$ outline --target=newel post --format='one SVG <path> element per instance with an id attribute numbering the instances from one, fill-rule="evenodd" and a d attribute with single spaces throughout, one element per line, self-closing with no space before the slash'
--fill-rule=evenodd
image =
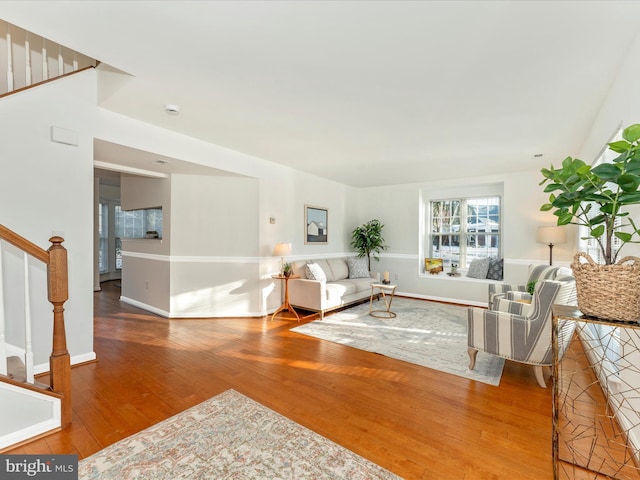
<path id="1" fill-rule="evenodd" d="M 48 290 L 48 299 L 53 305 L 53 349 L 50 358 L 50 384 L 53 391 L 63 395 L 62 403 L 61 420 L 62 427 L 69 425 L 72 419 L 71 400 L 71 379 L 70 356 L 67 349 L 63 305 L 68 298 L 67 250 L 61 244 L 65 240 L 57 235 L 48 239 L 52 244 L 48 250 L 49 256 L 49 262 L 47 270 Z"/>

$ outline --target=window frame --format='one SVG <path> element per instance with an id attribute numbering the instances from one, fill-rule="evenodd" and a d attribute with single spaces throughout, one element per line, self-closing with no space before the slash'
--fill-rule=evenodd
<path id="1" fill-rule="evenodd" d="M 485 244 L 486 256 L 491 257 L 502 258 L 503 245 L 502 224 L 503 196 L 499 194 L 484 194 L 461 197 L 437 198 L 429 199 L 426 203 L 427 210 L 426 235 L 426 246 L 425 250 L 430 258 L 441 258 L 445 267 L 450 267 L 452 263 L 456 263 L 461 269 L 466 269 L 473 258 L 483 258 L 482 254 L 471 255 L 467 252 L 472 248 L 469 244 L 470 239 L 483 237 L 488 238 L 495 237 L 497 251 L 492 252 L 492 247 L 486 248 L 486 239 Z M 469 203 L 475 201 L 482 201 L 486 201 L 485 206 L 490 207 L 492 201 L 497 201 L 498 211 L 497 230 L 488 232 L 470 231 L 469 226 Z M 452 227 L 445 231 L 439 233 L 433 231 L 434 221 L 434 204 L 445 203 L 459 202 L 459 215 L 446 215 L 444 218 L 453 218 L 455 221 L 448 223 Z M 434 237 L 443 238 L 449 236 L 449 246 L 454 242 L 450 241 L 452 236 L 458 237 L 458 249 L 457 260 L 454 254 L 444 255 L 441 247 L 437 253 L 434 248 Z M 455 219 L 459 219 L 459 233 L 452 233 L 456 224 Z M 484 219 L 491 220 L 491 215 L 487 210 Z M 443 218 L 440 214 L 437 218 Z M 491 244 L 495 240 L 491 239 Z M 475 225 L 479 224 L 476 220 Z M 442 245 L 443 241 L 438 243 Z"/>

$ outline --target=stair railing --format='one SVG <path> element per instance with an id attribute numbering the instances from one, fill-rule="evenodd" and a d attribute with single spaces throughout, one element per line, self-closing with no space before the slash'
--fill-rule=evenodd
<path id="1" fill-rule="evenodd" d="M 0 19 L 0 72 L 6 71 L 6 78 L 0 78 L 0 97 L 88 68 L 97 66 L 96 60 L 69 49 Z"/>
<path id="2" fill-rule="evenodd" d="M 47 251 L 43 249 L 0 224 L 0 240 L 4 240 L 22 251 L 24 255 L 25 275 L 25 347 L 26 388 L 35 389 L 33 370 L 33 354 L 31 347 L 30 293 L 28 271 L 28 261 L 31 257 L 45 263 L 47 271 L 47 284 L 48 300 L 53 306 L 53 333 L 52 352 L 50 356 L 50 384 L 46 389 L 61 398 L 61 423 L 63 427 L 71 423 L 72 416 L 71 407 L 71 377 L 70 356 L 67 349 L 64 319 L 64 304 L 68 298 L 67 250 L 62 245 L 64 238 L 55 235 L 49 239 L 51 245 Z M 7 358 L 5 344 L 5 325 L 2 281 L 1 245 L 0 241 L 0 356 L 0 374 L 7 375 Z"/>

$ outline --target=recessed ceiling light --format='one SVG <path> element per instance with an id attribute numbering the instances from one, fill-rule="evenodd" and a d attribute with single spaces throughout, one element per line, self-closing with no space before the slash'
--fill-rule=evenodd
<path id="1" fill-rule="evenodd" d="M 166 113 L 170 115 L 179 115 L 180 111 L 180 106 L 173 104 L 165 104 L 164 108 L 165 108 Z"/>
<path id="2" fill-rule="evenodd" d="M 542 153 L 538 153 L 533 155 L 535 159 L 536 158 L 540 158 L 544 156 L 543 155 Z"/>
<path id="3" fill-rule="evenodd" d="M 165 165 L 171 162 L 162 159 L 158 159 L 154 161 L 151 163 L 158 165 Z"/>

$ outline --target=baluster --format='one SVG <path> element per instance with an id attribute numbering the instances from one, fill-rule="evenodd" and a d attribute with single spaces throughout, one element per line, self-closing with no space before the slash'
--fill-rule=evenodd
<path id="1" fill-rule="evenodd" d="M 77 52 L 74 51 L 73 54 L 73 70 L 74 72 L 78 70 L 78 65 Z"/>
<path id="2" fill-rule="evenodd" d="M 25 41 L 25 85 L 29 87 L 32 83 L 31 58 L 30 44 L 29 37 L 29 33 L 27 30 Z"/>
<path id="3" fill-rule="evenodd" d="M 42 79 L 44 80 L 48 80 L 48 61 L 46 43 L 46 39 L 43 38 L 42 57 Z"/>
<path id="4" fill-rule="evenodd" d="M 4 295 L 2 264 L 2 242 L 0 242 L 0 374 L 4 375 L 8 374 L 6 344 L 5 332 Z"/>
<path id="5" fill-rule="evenodd" d="M 25 310 L 25 361 L 26 381 L 30 383 L 34 383 L 33 358 L 31 324 L 30 294 L 29 281 L 29 256 L 25 251 L 24 256 L 24 284 L 25 292 L 24 296 L 25 304 L 24 306 Z"/>
<path id="6" fill-rule="evenodd" d="M 63 46 L 59 45 L 58 54 L 58 76 L 62 76 L 64 73 L 64 63 L 63 58 L 62 47 Z"/>
<path id="7" fill-rule="evenodd" d="M 12 43 L 10 27 L 7 23 L 7 80 L 8 92 L 13 91 L 14 87 L 13 65 L 12 56 Z"/>

